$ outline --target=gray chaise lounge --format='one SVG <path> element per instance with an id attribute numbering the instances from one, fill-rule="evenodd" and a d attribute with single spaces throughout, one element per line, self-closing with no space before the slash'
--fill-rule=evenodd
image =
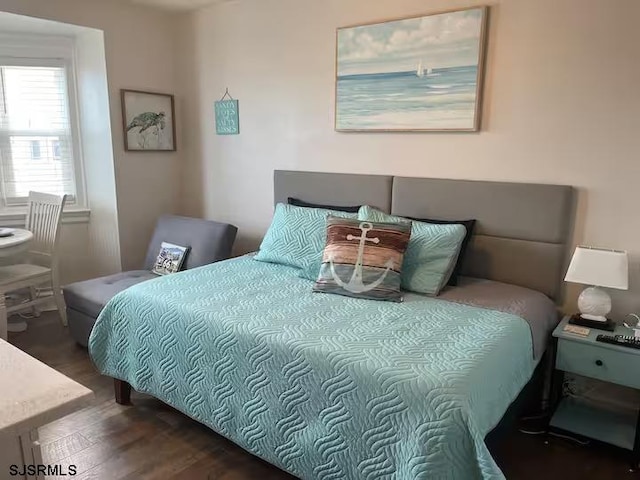
<path id="1" fill-rule="evenodd" d="M 165 215 L 159 218 L 151 241 L 148 248 L 143 269 L 123 272 L 99 278 L 74 283 L 64 287 L 63 291 L 67 309 L 68 323 L 70 334 L 79 345 L 87 346 L 89 336 L 99 314 L 105 305 L 114 295 L 127 288 L 143 281 L 158 277 L 151 272 L 163 241 L 190 248 L 182 269 L 194 268 L 229 258 L 238 228 L 232 225 L 199 219 L 169 215 Z"/>

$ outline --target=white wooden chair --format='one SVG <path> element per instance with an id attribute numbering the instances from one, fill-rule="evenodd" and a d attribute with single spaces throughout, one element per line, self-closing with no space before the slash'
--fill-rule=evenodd
<path id="1" fill-rule="evenodd" d="M 26 229 L 34 234 L 27 253 L 29 263 L 10 265 L 0 267 L 0 338 L 7 339 L 7 317 L 12 314 L 24 310 L 32 310 L 37 312 L 37 306 L 50 301 L 50 297 L 37 297 L 37 287 L 48 283 L 52 288 L 54 300 L 63 324 L 67 326 L 66 309 L 59 279 L 58 264 L 59 254 L 58 247 L 62 212 L 67 196 L 60 196 L 36 192 L 30 192 L 26 225 Z M 5 301 L 5 294 L 28 287 L 31 293 L 29 301 L 7 307 Z"/>

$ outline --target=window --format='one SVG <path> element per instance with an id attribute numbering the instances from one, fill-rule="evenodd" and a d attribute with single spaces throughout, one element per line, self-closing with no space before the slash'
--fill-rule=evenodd
<path id="1" fill-rule="evenodd" d="M 39 159 L 41 158 L 40 145 L 40 141 L 38 140 L 31 140 L 31 158 L 35 160 L 35 159 Z"/>
<path id="2" fill-rule="evenodd" d="M 72 107 L 75 103 L 71 61 L 60 58 L 21 58 L 0 56 L 0 208 L 25 205 L 29 190 L 70 195 L 68 203 L 82 206 L 82 187 L 79 154 L 75 113 Z"/>
<path id="3" fill-rule="evenodd" d="M 54 158 L 58 160 L 61 158 L 61 151 L 60 144 L 59 140 L 55 139 L 52 143 L 52 153 Z"/>

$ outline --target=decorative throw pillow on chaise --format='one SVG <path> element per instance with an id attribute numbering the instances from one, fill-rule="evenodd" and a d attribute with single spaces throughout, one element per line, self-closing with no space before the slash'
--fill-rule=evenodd
<path id="1" fill-rule="evenodd" d="M 161 245 L 160 251 L 152 269 L 152 273 L 159 275 L 166 275 L 178 272 L 181 268 L 183 264 L 189 249 L 189 247 L 180 246 L 166 242 L 162 242 Z"/>
<path id="2" fill-rule="evenodd" d="M 459 224 L 441 225 L 413 221 L 411 239 L 405 255 L 402 273 L 402 288 L 414 292 L 437 295 L 446 284 L 452 273 L 466 233 L 465 227 Z M 411 221 L 408 219 L 384 213 L 368 206 L 363 206 L 359 213 L 359 219 L 377 222 L 392 222 Z"/>
<path id="3" fill-rule="evenodd" d="M 330 216 L 327 218 L 326 237 L 326 245 L 323 252 L 319 275 L 313 288 L 314 291 L 375 300 L 402 301 L 402 295 L 400 291 L 401 275 L 404 254 L 407 248 L 411 234 L 411 222 L 389 223 L 362 221 Z"/>
<path id="4" fill-rule="evenodd" d="M 353 218 L 357 218 L 357 214 L 317 208 L 308 208 L 278 203 L 276 206 L 272 222 L 266 234 L 254 259 L 260 261 L 281 264 L 301 268 L 307 267 L 311 264 L 318 265 L 325 244 L 326 234 L 326 219 L 328 215 Z"/>

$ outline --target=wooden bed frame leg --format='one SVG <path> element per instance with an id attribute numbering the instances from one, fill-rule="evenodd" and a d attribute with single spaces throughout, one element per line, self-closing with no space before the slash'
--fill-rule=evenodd
<path id="1" fill-rule="evenodd" d="M 131 405 L 131 399 L 130 401 L 131 393 L 131 385 L 124 381 L 118 379 L 114 379 L 114 386 L 115 400 L 117 404 L 124 405 Z"/>

